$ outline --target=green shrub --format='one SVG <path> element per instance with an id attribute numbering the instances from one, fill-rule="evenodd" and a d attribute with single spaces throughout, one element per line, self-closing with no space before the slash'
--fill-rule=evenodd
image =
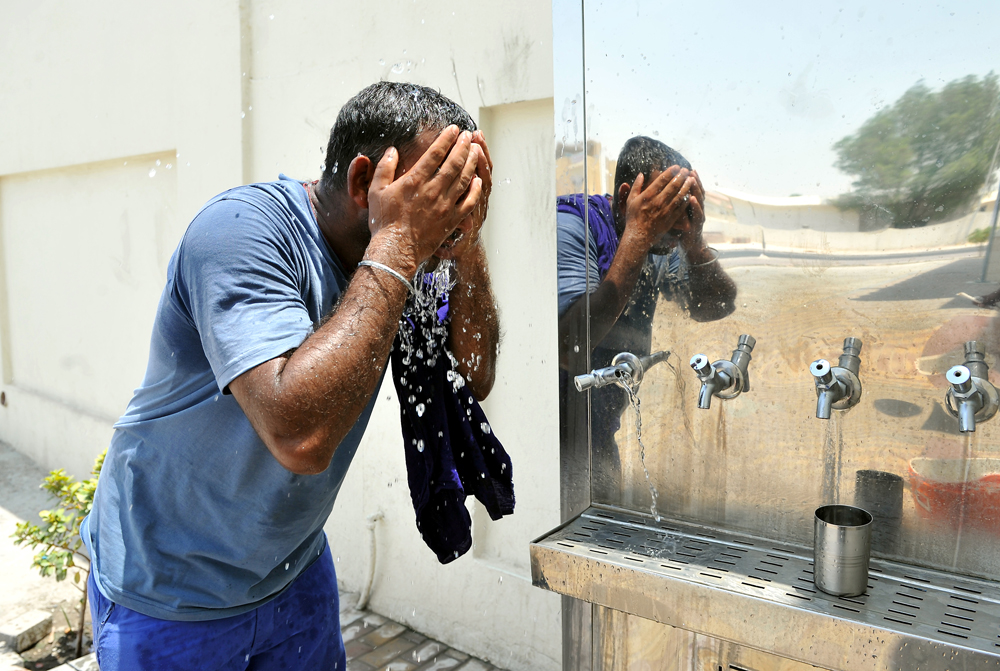
<path id="1" fill-rule="evenodd" d="M 65 580 L 71 571 L 74 583 L 83 592 L 77 641 L 77 658 L 81 654 L 89 560 L 87 556 L 81 552 L 83 545 L 80 535 L 80 525 L 91 509 L 95 490 L 106 453 L 104 450 L 96 459 L 91 478 L 77 482 L 62 469 L 52 471 L 40 486 L 58 499 L 59 507 L 38 512 L 43 522 L 41 526 L 26 521 L 18 524 L 12 537 L 15 545 L 26 545 L 32 549 L 41 548 L 34 556 L 32 565 L 43 576 L 54 576 L 57 581 Z"/>
<path id="2" fill-rule="evenodd" d="M 981 244 L 987 242 L 990 236 L 990 228 L 979 228 L 970 233 L 967 239 L 970 244 Z"/>

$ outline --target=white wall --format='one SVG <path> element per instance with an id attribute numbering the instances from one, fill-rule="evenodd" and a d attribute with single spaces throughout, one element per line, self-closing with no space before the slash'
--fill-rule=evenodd
<path id="1" fill-rule="evenodd" d="M 496 524 L 474 508 L 474 550 L 442 568 L 417 536 L 406 488 L 397 409 L 391 385 L 385 385 L 366 437 L 328 527 L 343 586 L 357 592 L 368 571 L 366 516 L 379 511 L 386 517 L 377 527 L 378 557 L 371 607 L 451 644 L 511 669 L 557 669 L 560 645 L 559 598 L 530 586 L 527 541 L 558 524 L 559 499 L 551 15 L 549 3 L 467 3 L 460 5 L 403 0 L 375 8 L 346 2 L 315 3 L 250 0 L 188 0 L 153 5 L 112 0 L 95 7 L 68 2 L 27 4 L 0 0 L 0 246 L 0 358 L 5 406 L 0 407 L 0 437 L 48 468 L 62 467 L 85 476 L 144 372 L 151 321 L 165 276 L 166 263 L 189 219 L 207 198 L 238 183 L 274 179 L 279 171 L 305 179 L 318 177 L 328 133 L 341 104 L 364 86 L 379 79 L 408 80 L 438 88 L 467 108 L 486 130 L 496 164 L 494 194 L 485 236 L 505 333 L 497 386 L 485 405 L 493 427 L 514 458 L 517 513 Z"/>

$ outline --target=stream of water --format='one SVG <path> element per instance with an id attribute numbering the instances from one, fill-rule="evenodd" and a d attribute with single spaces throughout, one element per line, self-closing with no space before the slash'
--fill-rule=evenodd
<path id="1" fill-rule="evenodd" d="M 833 411 L 829 420 L 825 420 L 825 430 L 823 448 L 823 465 L 822 504 L 841 503 L 842 460 L 844 443 L 840 411 Z"/>
<path id="2" fill-rule="evenodd" d="M 656 487 L 651 481 L 650 475 L 645 462 L 645 448 L 642 438 L 641 402 L 636 392 L 633 388 L 631 376 L 626 372 L 622 379 L 623 383 L 622 385 L 626 392 L 631 406 L 635 412 L 636 422 L 636 436 L 640 449 L 640 460 L 651 495 L 651 502 L 650 511 L 655 521 L 660 522 L 662 517 L 658 514 L 657 505 L 658 493 Z"/>
<path id="3" fill-rule="evenodd" d="M 971 432 L 966 434 L 966 440 L 962 458 L 964 463 L 961 494 L 960 500 L 958 525 L 952 564 L 953 571 L 957 567 L 966 515 L 967 503 L 967 492 L 969 484 L 970 467 L 974 450 L 974 445 L 973 441 L 976 434 Z"/>

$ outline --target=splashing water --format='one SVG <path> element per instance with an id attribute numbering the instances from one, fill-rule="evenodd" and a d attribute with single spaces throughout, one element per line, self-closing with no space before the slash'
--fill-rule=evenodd
<path id="1" fill-rule="evenodd" d="M 446 373 L 446 377 L 457 393 L 467 382 L 458 370 L 459 361 L 446 346 L 449 320 L 446 312 L 438 313 L 438 299 L 449 294 L 456 281 L 452 278 L 454 263 L 450 260 L 441 260 L 433 272 L 424 272 L 423 266 L 419 269 L 413 284 L 413 293 L 406 306 L 400 319 L 399 342 L 403 355 L 402 363 L 415 373 L 418 363 L 414 359 L 420 360 L 428 366 L 433 368 L 442 352 L 448 359 L 450 369 Z M 420 329 L 427 347 L 420 349 L 414 343 L 414 329 Z M 418 399 L 411 395 L 407 400 L 412 404 Z M 417 407 L 419 417 L 423 412 Z"/>
<path id="2" fill-rule="evenodd" d="M 645 462 L 645 446 L 642 440 L 642 425 L 640 405 L 640 400 L 635 390 L 633 389 L 631 376 L 626 371 L 622 378 L 624 388 L 627 394 L 631 407 L 634 409 L 636 418 L 636 436 L 640 449 L 640 460 L 651 495 L 651 503 L 650 510 L 653 517 L 656 522 L 660 522 L 662 517 L 658 514 L 657 507 L 658 492 L 651 480 L 650 475 Z"/>

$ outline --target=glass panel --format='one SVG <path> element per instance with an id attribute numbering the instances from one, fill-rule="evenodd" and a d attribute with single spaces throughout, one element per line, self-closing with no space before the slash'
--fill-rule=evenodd
<path id="1" fill-rule="evenodd" d="M 990 2 L 824 5 L 720 3 L 585 2 L 585 138 L 566 132 L 581 111 L 561 104 L 559 67 L 556 81 L 557 134 L 567 134 L 561 150 L 587 154 L 585 181 L 559 178 L 563 191 L 605 193 L 621 205 L 606 224 L 620 246 L 611 256 L 592 220 L 578 228 L 577 250 L 591 250 L 573 264 L 567 217 L 560 215 L 560 288 L 587 277 L 592 362 L 568 356 L 574 346 L 589 350 L 586 334 L 563 323 L 566 406 L 582 403 L 568 377 L 610 364 L 614 353 L 671 350 L 668 360 L 646 371 L 640 387 L 645 469 L 635 416 L 621 387 L 591 389 L 592 499 L 649 512 L 655 487 L 657 512 L 811 545 L 813 510 L 824 503 L 859 503 L 876 513 L 876 555 L 1000 579 L 1000 418 L 989 419 L 1000 343 L 997 314 L 973 300 L 998 289 L 1000 254 L 989 253 L 995 219 L 1000 109 L 994 32 L 1000 24 L 1000 6 Z M 754 336 L 748 391 L 728 399 L 712 396 L 692 369 L 691 358 L 703 353 L 708 363 L 730 360 L 741 333 Z M 664 159 L 660 141 L 676 151 L 696 169 L 705 192 L 680 176 L 691 200 L 644 219 L 638 206 L 654 192 L 640 191 L 630 174 L 646 171 L 644 186 L 674 196 L 655 176 L 681 158 Z M 965 361 L 967 341 L 977 341 L 987 364 L 971 364 L 972 390 L 960 404 L 979 416 L 975 432 L 962 433 L 946 402 L 949 369 Z M 733 396 L 739 367 L 720 365 L 712 383 Z M 855 385 L 842 347 L 849 336 L 862 342 Z M 617 289 L 632 294 L 621 316 L 607 315 Z M 830 419 L 824 419 L 816 382 L 829 385 Z M 642 135 L 649 141 L 626 147 L 627 139 Z M 833 371 L 810 365 L 826 359 Z"/>
<path id="2" fill-rule="evenodd" d="M 592 162 L 585 149 L 584 79 L 583 62 L 583 9 L 580 0 L 553 0 L 554 103 L 556 143 L 556 176 L 557 196 L 582 193 L 588 188 L 587 181 L 588 172 L 593 173 Z M 561 491 L 562 520 L 570 519 L 587 507 L 591 501 L 590 488 L 590 458 L 589 409 L 586 395 L 565 392 L 573 387 L 568 374 L 589 370 L 587 302 L 585 300 L 576 311 L 560 320 L 560 393 Z M 599 278 L 584 276 L 584 289 L 577 290 L 584 294 L 586 286 L 595 286 Z M 561 284 L 560 293 L 566 289 Z"/>

